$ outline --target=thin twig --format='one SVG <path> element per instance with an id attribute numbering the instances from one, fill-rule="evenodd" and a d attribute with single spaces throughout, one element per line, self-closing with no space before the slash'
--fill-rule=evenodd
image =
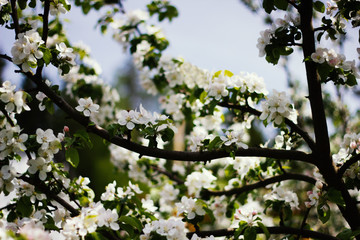
<path id="1" fill-rule="evenodd" d="M 0 110 L 3 114 L 7 120 L 7 121 L 13 128 L 15 125 L 13 121 L 9 115 L 8 114 L 8 113 L 3 106 L 3 104 L 0 104 Z"/>
<path id="2" fill-rule="evenodd" d="M 24 176 L 21 176 L 20 179 L 35 186 L 37 188 L 42 192 L 46 194 L 46 196 L 56 201 L 57 202 L 70 212 L 72 216 L 76 216 L 79 215 L 79 210 L 76 209 L 72 206 L 66 201 L 60 197 L 56 194 L 51 191 L 44 183 L 35 179 Z"/>
<path id="3" fill-rule="evenodd" d="M 0 54 L 0 58 L 6 59 L 8 61 L 13 62 L 11 57 L 5 54 Z"/>
<path id="4" fill-rule="evenodd" d="M 300 227 L 300 230 L 303 230 L 306 224 L 307 219 L 309 215 L 311 208 L 312 207 L 308 208 L 307 209 L 306 211 Z M 301 235 L 299 234 L 296 239 L 299 240 L 301 237 Z"/>
<path id="5" fill-rule="evenodd" d="M 157 172 L 158 172 L 165 175 L 170 179 L 181 185 L 184 184 L 184 181 L 177 176 L 173 173 L 169 172 L 164 169 L 162 169 L 154 165 L 150 165 L 151 168 Z"/>
<path id="6" fill-rule="evenodd" d="M 268 178 L 262 181 L 257 182 L 252 184 L 245 185 L 241 187 L 237 188 L 235 188 L 225 191 L 216 191 L 206 190 L 203 192 L 204 198 L 208 198 L 210 196 L 221 196 L 223 195 L 228 196 L 235 195 L 239 195 L 245 192 L 248 192 L 252 190 L 265 187 L 270 184 L 271 184 L 288 180 L 295 180 L 307 182 L 313 185 L 315 185 L 316 181 L 314 178 L 304 175 L 300 174 L 287 173 L 285 174 L 279 175 L 274 177 Z"/>
<path id="7" fill-rule="evenodd" d="M 9 204 L 1 208 L 0 209 L 1 212 L 2 210 L 16 207 L 16 203 L 11 203 L 13 204 Z"/>
<path id="8" fill-rule="evenodd" d="M 346 170 L 353 164 L 359 161 L 360 159 L 360 154 L 358 154 L 352 157 L 343 164 L 338 171 L 337 174 L 340 177 L 342 177 Z"/>

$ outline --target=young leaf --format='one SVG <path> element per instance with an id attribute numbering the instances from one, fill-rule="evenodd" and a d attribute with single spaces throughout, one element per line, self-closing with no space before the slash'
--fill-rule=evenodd
<path id="1" fill-rule="evenodd" d="M 281 10 L 285 10 L 284 11 L 287 9 L 288 5 L 288 1 L 286 0 L 275 0 L 274 4 L 276 7 L 277 8 Z"/>
<path id="2" fill-rule="evenodd" d="M 256 240 L 257 233 L 255 228 L 251 227 L 249 227 L 245 229 L 244 234 L 244 239 L 249 240 Z"/>
<path id="3" fill-rule="evenodd" d="M 270 234 L 267 228 L 263 223 L 259 222 L 256 224 L 261 228 L 264 233 L 266 237 L 266 239 L 269 239 L 270 235 Z"/>
<path id="4" fill-rule="evenodd" d="M 340 191 L 333 188 L 330 188 L 327 193 L 327 194 L 329 201 L 330 201 L 339 205 L 343 207 L 345 207 L 345 203 L 344 199 L 343 199 Z"/>
<path id="5" fill-rule="evenodd" d="M 33 210 L 33 207 L 29 197 L 21 197 L 16 203 L 16 209 L 20 214 L 21 212 L 22 217 L 28 217 L 32 214 Z"/>
<path id="6" fill-rule="evenodd" d="M 66 150 L 65 155 L 66 161 L 69 162 L 72 166 L 76 168 L 78 166 L 79 162 L 79 155 L 77 149 L 73 148 L 70 148 Z"/>
<path id="7" fill-rule="evenodd" d="M 320 1 L 316 1 L 313 6 L 314 6 L 314 9 L 319 12 L 324 13 L 325 11 L 325 7 L 324 3 Z"/>
<path id="8" fill-rule="evenodd" d="M 270 14 L 274 9 L 275 11 L 274 4 L 274 0 L 263 0 L 263 7 L 266 12 L 266 13 Z"/>
<path id="9" fill-rule="evenodd" d="M 322 223 L 325 223 L 329 220 L 331 212 L 330 211 L 330 207 L 325 203 L 321 203 L 323 204 L 319 204 L 317 208 L 318 216 Z"/>

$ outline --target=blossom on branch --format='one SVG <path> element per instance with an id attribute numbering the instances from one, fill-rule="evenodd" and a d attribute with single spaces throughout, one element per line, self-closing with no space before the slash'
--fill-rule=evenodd
<path id="1" fill-rule="evenodd" d="M 11 52 L 13 59 L 14 64 L 21 65 L 22 70 L 25 72 L 29 72 L 33 68 L 37 67 L 37 59 L 41 59 L 43 56 L 43 52 L 39 48 L 44 42 L 39 34 L 36 30 L 32 29 L 27 31 L 23 33 L 18 34 L 18 38 L 15 42 L 13 48 L 12 46 Z"/>
<path id="2" fill-rule="evenodd" d="M 278 92 L 275 90 L 273 90 L 272 95 L 268 96 L 266 100 L 261 103 L 261 106 L 263 111 L 259 118 L 261 119 L 259 120 L 266 120 L 269 124 L 269 122 L 273 122 L 277 125 L 279 125 L 284 122 L 284 118 L 287 118 L 295 123 L 297 123 L 297 113 L 295 109 L 293 107 L 285 92 Z"/>
<path id="3" fill-rule="evenodd" d="M 83 112 L 84 116 L 89 117 L 91 117 L 91 115 L 99 111 L 99 105 L 94 103 L 93 102 L 90 96 L 89 98 L 88 98 L 80 98 L 78 102 L 79 104 L 75 109 L 80 112 Z"/>

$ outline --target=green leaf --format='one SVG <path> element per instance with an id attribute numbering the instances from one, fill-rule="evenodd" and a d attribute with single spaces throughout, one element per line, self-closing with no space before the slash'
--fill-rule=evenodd
<path id="1" fill-rule="evenodd" d="M 93 145 L 88 134 L 84 129 L 81 129 L 77 131 L 74 135 L 74 137 L 75 137 L 79 140 L 78 142 L 80 146 L 85 148 L 86 147 L 90 149 L 94 146 Z"/>
<path id="2" fill-rule="evenodd" d="M 204 91 L 201 93 L 199 100 L 200 98 L 200 102 L 204 104 L 206 99 L 207 93 L 208 92 Z"/>
<path id="3" fill-rule="evenodd" d="M 12 210 L 8 215 L 6 220 L 8 221 L 6 222 L 14 222 L 17 218 L 18 217 L 14 210 Z"/>
<path id="4" fill-rule="evenodd" d="M 168 128 L 164 129 L 162 132 L 161 130 L 162 135 L 161 138 L 164 142 L 171 141 L 173 139 L 174 135 L 174 131 L 172 129 Z"/>
<path id="5" fill-rule="evenodd" d="M 222 70 L 218 70 L 220 71 L 215 72 L 213 76 L 213 78 L 215 78 L 219 77 L 220 73 L 221 75 Z"/>
<path id="6" fill-rule="evenodd" d="M 43 55 L 43 59 L 46 65 L 48 65 L 50 63 L 52 56 L 51 52 L 48 48 L 44 48 L 42 49 Z"/>
<path id="7" fill-rule="evenodd" d="M 222 141 L 219 136 L 217 136 L 209 143 L 208 147 L 209 151 L 210 151 L 219 147 L 222 143 Z"/>
<path id="8" fill-rule="evenodd" d="M 36 7 L 36 0 L 30 0 L 30 1 L 29 5 L 28 3 L 29 7 L 34 8 Z"/>
<path id="9" fill-rule="evenodd" d="M 224 70 L 224 75 L 230 77 L 232 77 L 234 75 L 231 71 L 227 70 Z"/>
<path id="10" fill-rule="evenodd" d="M 270 235 L 270 234 L 267 228 L 263 223 L 259 222 L 256 224 L 261 228 L 264 233 L 266 237 L 266 239 L 269 239 Z"/>
<path id="11" fill-rule="evenodd" d="M 266 13 L 270 14 L 274 9 L 275 11 L 274 4 L 274 0 L 263 0 L 263 7 L 266 12 Z"/>
<path id="12" fill-rule="evenodd" d="M 89 1 L 84 1 L 82 4 L 82 10 L 85 15 L 91 10 L 91 6 Z"/>
<path id="13" fill-rule="evenodd" d="M 69 162 L 72 166 L 76 168 L 78 166 L 79 162 L 79 155 L 77 149 L 73 148 L 68 148 L 65 153 L 65 157 L 67 162 Z"/>
<path id="14" fill-rule="evenodd" d="M 143 227 L 140 221 L 136 218 L 131 217 L 127 216 L 121 216 L 119 219 L 119 221 L 130 225 L 137 229 L 140 233 L 142 231 Z"/>
<path id="15" fill-rule="evenodd" d="M 33 207 L 29 197 L 21 197 L 16 203 L 16 209 L 20 214 L 21 212 L 22 217 L 28 217 L 32 214 L 33 210 Z"/>
<path id="16" fill-rule="evenodd" d="M 274 4 L 276 7 L 277 8 L 281 10 L 287 10 L 288 5 L 288 1 L 286 0 L 275 0 Z"/>
<path id="17" fill-rule="evenodd" d="M 314 9 L 319 12 L 324 13 L 325 11 L 325 7 L 324 3 L 320 1 L 316 1 L 313 5 Z"/>
<path id="18" fill-rule="evenodd" d="M 27 4 L 27 0 L 18 0 L 18 4 L 20 9 L 23 10 L 25 9 Z"/>
<path id="19" fill-rule="evenodd" d="M 351 238 L 353 235 L 352 231 L 350 230 L 352 229 L 347 229 L 347 228 L 345 229 L 336 236 L 338 238 L 342 240 L 347 240 L 351 239 Z"/>
<path id="20" fill-rule="evenodd" d="M 327 194 L 329 201 L 330 201 L 339 205 L 343 207 L 345 207 L 345 202 L 342 196 L 340 191 L 333 188 L 329 188 Z"/>
<path id="21" fill-rule="evenodd" d="M 325 82 L 327 79 L 331 70 L 332 70 L 332 67 L 330 66 L 325 62 L 323 63 L 318 65 L 318 72 L 320 76 L 322 82 Z"/>
<path id="22" fill-rule="evenodd" d="M 346 84 L 349 86 L 353 86 L 357 85 L 357 81 L 354 75 L 353 74 L 349 74 L 348 73 L 347 78 Z"/>
<path id="23" fill-rule="evenodd" d="M 256 240 L 257 233 L 255 228 L 251 227 L 249 227 L 245 229 L 244 234 L 244 239 L 249 240 Z"/>
<path id="24" fill-rule="evenodd" d="M 330 213 L 330 208 L 327 203 L 321 203 L 323 204 L 319 204 L 317 207 L 318 216 L 322 223 L 326 223 L 329 220 L 331 212 Z"/>
<path id="25" fill-rule="evenodd" d="M 53 102 L 48 98 L 46 98 L 43 102 L 44 106 L 45 104 L 46 109 L 51 115 L 54 114 L 55 110 Z"/>
<path id="26" fill-rule="evenodd" d="M 214 223 L 215 219 L 215 217 L 213 211 L 207 207 L 202 208 L 204 209 L 207 214 L 210 218 L 211 223 Z"/>
<path id="27" fill-rule="evenodd" d="M 125 230 L 129 235 L 131 239 L 133 239 L 135 235 L 134 232 L 134 230 L 131 225 L 127 224 L 118 224 L 120 225 L 120 229 Z"/>
<path id="28" fill-rule="evenodd" d="M 93 232 L 92 234 L 91 232 L 91 237 L 95 240 L 105 240 L 109 238 L 107 238 L 100 233 L 98 232 Z"/>

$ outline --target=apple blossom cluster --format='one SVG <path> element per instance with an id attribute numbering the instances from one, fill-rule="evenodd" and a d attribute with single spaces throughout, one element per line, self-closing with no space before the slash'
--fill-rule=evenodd
<path id="1" fill-rule="evenodd" d="M 178 218 L 171 218 L 167 220 L 160 219 L 160 220 L 153 221 L 150 223 L 146 224 L 143 230 L 143 234 L 139 236 L 141 240 L 146 240 L 157 239 L 158 236 L 163 236 L 170 240 L 187 240 L 186 233 L 185 223 Z"/>
<path id="2" fill-rule="evenodd" d="M 273 186 L 272 192 L 263 196 L 265 200 L 276 201 L 282 201 L 286 204 L 290 206 L 292 208 L 298 208 L 299 206 L 299 201 L 298 197 L 296 193 L 287 189 L 286 190 L 284 186 Z"/>
<path id="3" fill-rule="evenodd" d="M 202 188 L 207 189 L 215 187 L 215 186 L 216 185 L 211 183 L 217 179 L 216 177 L 212 175 L 210 171 L 204 168 L 203 167 L 202 172 L 197 172 L 195 171 L 190 174 L 186 177 L 185 186 L 187 186 L 189 195 L 192 196 L 199 198 L 200 196 L 200 192 Z"/>
<path id="4" fill-rule="evenodd" d="M 26 93 L 23 91 L 16 91 L 15 93 L 16 86 L 12 85 L 10 81 L 5 81 L 0 88 L 0 99 L 5 105 L 5 110 L 9 113 L 15 112 L 19 115 L 23 110 L 28 111 L 30 110 L 29 106 L 26 103 Z"/>
<path id="5" fill-rule="evenodd" d="M 59 53 L 58 56 L 59 59 L 64 61 L 70 64 L 71 65 L 75 65 L 75 59 L 76 55 L 73 53 L 73 49 L 66 46 L 67 45 L 63 42 L 59 43 L 61 44 L 56 44 L 56 51 L 57 49 Z"/>
<path id="6" fill-rule="evenodd" d="M 176 132 L 176 127 L 173 125 L 171 120 L 165 115 L 160 114 L 156 113 L 157 112 L 152 113 L 148 111 L 140 104 L 139 110 L 121 110 L 116 113 L 117 121 L 120 126 L 123 126 L 125 131 L 132 131 L 135 127 L 145 129 L 152 129 L 148 137 L 145 130 L 145 138 L 148 138 L 150 136 L 155 136 L 159 133 L 162 134 L 166 134 L 170 131 L 172 132 Z M 165 141 L 171 140 L 166 137 L 164 139 L 164 135 L 162 135 L 162 139 Z"/>
<path id="7" fill-rule="evenodd" d="M 62 232 L 63 236 L 67 239 L 77 239 L 79 235 L 83 239 L 87 234 L 95 232 L 98 227 L 103 227 L 103 226 L 111 228 L 113 230 L 119 230 L 119 224 L 117 223 L 118 219 L 118 215 L 115 209 L 111 210 L 109 209 L 105 209 L 103 205 L 99 202 L 95 203 L 91 203 L 88 207 L 83 207 L 79 215 L 75 217 L 66 219 L 63 225 Z"/>
<path id="8" fill-rule="evenodd" d="M 355 64 L 355 60 L 351 61 L 346 61 L 346 59 L 345 55 L 337 53 L 334 49 L 320 48 L 321 47 L 317 48 L 315 52 L 311 54 L 311 59 L 315 62 L 321 64 L 326 62 L 328 65 L 334 68 L 341 68 L 345 71 L 347 72 L 351 72 L 356 78 L 359 78 L 358 70 Z"/>
<path id="9" fill-rule="evenodd" d="M 306 207 L 309 208 L 313 206 L 317 206 L 319 201 L 320 195 L 321 197 L 321 193 L 320 189 L 316 188 L 314 190 L 310 191 L 307 192 L 307 194 L 309 199 L 310 200 L 305 202 Z"/>
<path id="10" fill-rule="evenodd" d="M 360 134 L 354 133 L 348 133 L 344 135 L 343 143 L 342 141 L 341 146 L 341 147 L 338 153 L 334 154 L 333 155 L 333 161 L 337 166 L 341 166 L 354 154 L 358 154 L 360 151 Z"/>
<path id="11" fill-rule="evenodd" d="M 276 125 L 279 125 L 283 123 L 285 118 L 289 119 L 290 120 L 295 123 L 297 123 L 297 113 L 290 102 L 289 98 L 287 97 L 285 92 L 278 92 L 275 90 L 273 90 L 272 94 L 268 96 L 266 100 L 262 102 L 261 101 L 262 112 L 259 118 L 264 121 L 269 122 L 267 123 L 272 122 Z"/>
<path id="12" fill-rule="evenodd" d="M 240 208 L 236 210 L 234 216 L 233 225 L 237 225 L 241 222 L 243 221 L 246 222 L 247 225 L 251 227 L 252 226 L 256 223 L 262 220 L 261 219 L 259 216 L 257 211 L 256 210 Z"/>
<path id="13" fill-rule="evenodd" d="M 15 42 L 11 50 L 12 55 L 14 64 L 21 65 L 22 70 L 25 72 L 29 72 L 33 68 L 37 67 L 37 61 L 43 57 L 43 53 L 40 49 L 40 46 L 44 44 L 44 42 L 38 32 L 34 29 L 27 31 L 23 33 L 18 34 L 18 38 Z"/>
<path id="14" fill-rule="evenodd" d="M 199 200 L 190 197 L 190 198 L 184 196 L 181 198 L 181 202 L 175 204 L 177 209 L 177 216 L 184 214 L 186 218 L 190 220 L 195 218 L 197 216 L 204 216 L 206 212 L 205 211 L 203 208 L 203 203 Z"/>
<path id="15" fill-rule="evenodd" d="M 57 15 L 60 13 L 62 14 L 66 14 L 68 11 L 67 9 L 61 1 L 57 0 L 50 2 L 50 15 L 56 16 Z M 69 0 L 64 0 L 65 5 L 69 5 L 71 4 L 67 1 Z"/>

